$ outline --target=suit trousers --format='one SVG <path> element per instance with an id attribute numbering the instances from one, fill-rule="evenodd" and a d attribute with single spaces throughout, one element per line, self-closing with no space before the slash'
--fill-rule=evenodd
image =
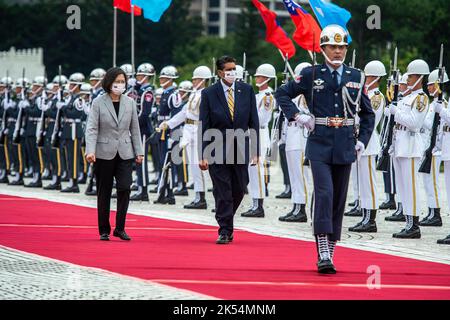
<path id="1" fill-rule="evenodd" d="M 109 234 L 111 230 L 109 219 L 110 215 L 110 204 L 113 185 L 113 178 L 116 178 L 117 198 L 117 203 L 116 224 L 115 229 L 118 231 L 123 231 L 125 227 L 125 221 L 129 203 L 130 193 L 130 189 L 132 181 L 132 173 L 133 159 L 124 160 L 117 154 L 115 158 L 110 160 L 96 159 L 94 170 L 97 186 L 97 199 L 98 221 L 99 233 L 102 234 L 106 233 Z"/>
<path id="2" fill-rule="evenodd" d="M 248 165 L 244 164 L 235 165 L 219 164 L 211 164 L 209 167 L 209 171 L 213 185 L 213 194 L 215 199 L 216 213 L 215 218 L 219 225 L 218 233 L 224 235 L 231 235 L 233 232 L 233 222 L 234 216 L 238 208 L 241 203 L 245 193 L 245 189 L 249 182 L 248 169 Z"/>

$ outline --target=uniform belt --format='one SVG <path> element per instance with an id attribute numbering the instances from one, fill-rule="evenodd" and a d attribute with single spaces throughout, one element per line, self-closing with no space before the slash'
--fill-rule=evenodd
<path id="1" fill-rule="evenodd" d="M 353 118 L 349 118 L 331 117 L 328 117 L 324 118 L 315 118 L 315 124 L 320 125 L 324 125 L 324 126 L 337 128 L 345 126 L 350 126 L 354 125 L 355 122 Z"/>
<path id="2" fill-rule="evenodd" d="M 290 123 L 289 121 L 287 125 L 290 127 L 291 126 L 297 127 L 299 127 L 303 126 L 299 123 L 295 121 L 291 121 Z"/>
<path id="3" fill-rule="evenodd" d="M 79 119 L 73 119 L 68 118 L 64 119 L 64 122 L 67 123 L 81 123 L 81 120 Z"/>
<path id="4" fill-rule="evenodd" d="M 194 125 L 198 125 L 199 123 L 199 121 L 187 118 L 185 122 L 187 124 Z"/>
<path id="5" fill-rule="evenodd" d="M 443 128 L 443 132 L 450 132 L 450 127 L 446 125 L 444 125 Z"/>
<path id="6" fill-rule="evenodd" d="M 158 116 L 157 119 L 159 121 L 169 120 L 170 118 L 170 116 Z"/>

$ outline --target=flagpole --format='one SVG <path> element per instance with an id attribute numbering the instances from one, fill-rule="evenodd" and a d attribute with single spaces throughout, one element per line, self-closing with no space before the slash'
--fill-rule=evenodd
<path id="1" fill-rule="evenodd" d="M 116 60 L 117 42 L 117 9 L 118 8 L 114 7 L 114 19 L 113 36 L 113 67 L 116 67 Z"/>
<path id="2" fill-rule="evenodd" d="M 287 61 L 287 66 L 290 73 L 293 79 L 295 79 L 295 75 L 294 72 L 291 67 L 289 61 Z M 278 52 L 279 52 L 283 60 L 287 59 L 286 58 L 285 56 L 279 48 L 278 47 Z"/>
<path id="3" fill-rule="evenodd" d="M 134 75 L 135 67 L 135 54 L 134 33 L 134 4 L 131 4 L 131 62 L 133 75 Z"/>

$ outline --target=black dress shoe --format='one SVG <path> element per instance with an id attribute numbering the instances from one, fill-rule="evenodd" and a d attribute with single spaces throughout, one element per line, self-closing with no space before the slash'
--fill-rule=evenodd
<path id="1" fill-rule="evenodd" d="M 160 197 L 152 203 L 157 204 L 167 204 L 174 205 L 176 203 L 175 198 L 164 197 Z"/>
<path id="2" fill-rule="evenodd" d="M 447 237 L 443 239 L 439 239 L 437 240 L 437 244 L 443 244 L 450 245 L 450 235 L 447 236 Z"/>
<path id="3" fill-rule="evenodd" d="M 385 217 L 385 221 L 404 222 L 407 220 L 403 214 L 403 213 L 396 214 L 394 213 L 393 215 Z"/>
<path id="4" fill-rule="evenodd" d="M 61 192 L 66 193 L 79 193 L 80 191 L 78 186 L 76 185 L 74 186 L 68 187 L 64 189 L 61 190 Z"/>
<path id="5" fill-rule="evenodd" d="M 4 183 L 8 184 L 9 182 L 8 177 L 5 175 L 4 177 L 0 179 L 0 183 Z"/>
<path id="6" fill-rule="evenodd" d="M 196 201 L 198 202 L 192 201 L 190 204 L 184 205 L 184 209 L 207 209 L 207 205 L 206 201 Z"/>
<path id="7" fill-rule="evenodd" d="M 265 215 L 264 209 L 262 208 L 257 208 L 249 212 L 245 212 L 240 215 L 243 217 L 264 217 Z"/>
<path id="8" fill-rule="evenodd" d="M 344 216 L 356 217 L 360 217 L 363 216 L 362 210 L 360 208 L 356 207 L 355 207 L 350 210 L 344 213 Z"/>
<path id="9" fill-rule="evenodd" d="M 42 186 L 42 182 L 41 180 L 37 180 L 39 181 L 32 182 L 28 184 L 26 184 L 23 186 L 30 188 L 41 188 Z"/>
<path id="10" fill-rule="evenodd" d="M 101 234 L 100 239 L 102 241 L 109 241 L 109 234 L 104 233 L 106 234 Z"/>
<path id="11" fill-rule="evenodd" d="M 97 191 L 93 189 L 89 190 L 87 190 L 85 191 L 85 195 L 90 196 L 95 196 L 97 195 Z"/>
<path id="12" fill-rule="evenodd" d="M 145 193 L 144 191 L 136 193 L 130 197 L 130 200 L 133 201 L 149 201 L 149 199 L 147 191 L 145 189 Z"/>
<path id="13" fill-rule="evenodd" d="M 227 235 L 219 235 L 218 239 L 216 240 L 216 244 L 226 244 L 230 243 L 230 237 Z"/>
<path id="14" fill-rule="evenodd" d="M 356 225 L 352 227 L 351 226 L 348 230 L 352 232 L 359 232 L 376 233 L 377 231 L 377 226 L 375 221 L 370 221 L 366 223 L 360 222 Z"/>
<path id="15" fill-rule="evenodd" d="M 429 208 L 429 212 L 428 216 L 419 222 L 419 225 L 422 226 L 442 226 L 442 220 L 440 214 L 440 208 Z"/>
<path id="16" fill-rule="evenodd" d="M 299 223 L 307 222 L 307 215 L 303 213 L 296 213 L 298 214 L 293 214 L 288 217 L 286 217 L 284 221 L 287 222 L 301 222 Z"/>
<path id="17" fill-rule="evenodd" d="M 48 185 L 43 188 L 45 190 L 61 190 L 61 188 L 62 188 L 60 183 L 53 183 Z"/>
<path id="18" fill-rule="evenodd" d="M 292 192 L 290 190 L 287 192 L 283 192 L 280 194 L 275 196 L 275 198 L 282 199 L 290 199 L 292 196 Z"/>
<path id="19" fill-rule="evenodd" d="M 11 181 L 7 184 L 9 185 L 15 185 L 17 186 L 24 185 L 24 181 L 22 178 L 17 180 Z"/>
<path id="20" fill-rule="evenodd" d="M 178 189 L 173 192 L 175 196 L 188 196 L 189 194 L 188 195 L 188 190 L 185 188 L 183 188 L 179 190 Z"/>
<path id="21" fill-rule="evenodd" d="M 379 207 L 379 209 L 384 210 L 395 210 L 397 209 L 395 201 L 391 199 L 391 200 L 386 201 L 382 203 Z"/>
<path id="22" fill-rule="evenodd" d="M 416 226 L 411 227 L 413 228 L 407 229 L 406 228 L 397 233 L 393 234 L 394 239 L 395 238 L 408 239 L 420 239 L 421 237 L 421 235 L 420 228 Z"/>
<path id="23" fill-rule="evenodd" d="M 83 176 L 77 180 L 77 183 L 80 184 L 86 184 L 87 180 L 87 175 L 83 174 Z"/>
<path id="24" fill-rule="evenodd" d="M 327 259 L 320 259 L 317 263 L 318 271 L 319 273 L 324 274 L 335 274 L 336 272 L 335 266 L 333 264 L 331 260 Z"/>
<path id="25" fill-rule="evenodd" d="M 118 237 L 123 240 L 124 240 L 128 241 L 132 239 L 127 235 L 128 234 L 124 231 L 120 231 L 114 230 L 113 235 L 113 236 Z"/>

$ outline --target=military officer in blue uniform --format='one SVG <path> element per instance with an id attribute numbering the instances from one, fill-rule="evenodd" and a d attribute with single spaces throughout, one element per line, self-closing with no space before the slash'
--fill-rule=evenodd
<path id="1" fill-rule="evenodd" d="M 312 207 L 313 232 L 316 238 L 318 257 L 318 272 L 332 274 L 337 273 L 333 261 L 333 256 L 336 243 L 341 237 L 342 222 L 349 181 L 351 165 L 362 153 L 367 145 L 374 129 L 374 123 L 375 117 L 369 100 L 364 90 L 364 77 L 361 71 L 346 66 L 344 62 L 348 47 L 347 32 L 341 27 L 337 25 L 329 25 L 323 29 L 320 38 L 320 46 L 326 62 L 323 64 L 305 68 L 297 78 L 278 89 L 275 96 L 278 103 L 283 109 L 288 120 L 294 120 L 306 127 L 310 131 L 306 147 L 306 156 L 310 162 L 314 184 L 314 199 Z M 301 113 L 291 100 L 301 94 L 305 96 L 309 112 Z M 355 129 L 355 114 L 359 115 L 360 120 L 359 133 Z"/>

